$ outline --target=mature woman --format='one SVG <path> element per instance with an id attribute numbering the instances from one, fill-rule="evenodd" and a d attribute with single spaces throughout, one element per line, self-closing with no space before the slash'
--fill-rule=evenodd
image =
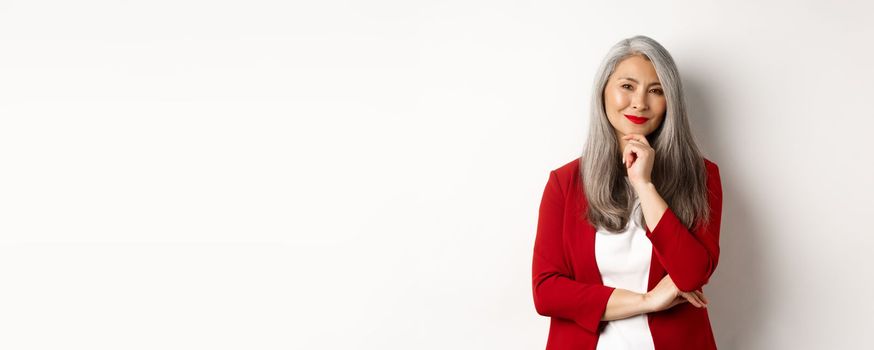
<path id="1" fill-rule="evenodd" d="M 542 198 L 533 255 L 533 299 L 538 314 L 551 317 L 546 349 L 716 349 L 706 307 L 708 302 L 702 290 L 717 266 L 722 202 L 721 181 L 717 165 L 702 156 L 690 131 L 679 74 L 672 57 L 659 43 L 644 35 L 621 40 L 610 50 L 597 72 L 591 100 L 591 118 L 587 140 L 581 157 L 551 171 Z"/>

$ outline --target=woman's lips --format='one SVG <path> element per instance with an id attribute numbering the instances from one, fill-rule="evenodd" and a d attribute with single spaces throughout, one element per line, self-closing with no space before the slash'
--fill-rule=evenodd
<path id="1" fill-rule="evenodd" d="M 636 124 L 641 124 L 645 123 L 648 119 L 649 118 L 640 117 L 632 115 L 625 115 L 625 117 L 631 121 Z"/>

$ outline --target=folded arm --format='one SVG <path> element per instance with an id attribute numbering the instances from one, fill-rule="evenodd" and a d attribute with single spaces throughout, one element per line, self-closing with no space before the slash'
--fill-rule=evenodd
<path id="1" fill-rule="evenodd" d="M 532 280 L 533 296 L 535 308 L 540 315 L 561 318 L 573 321 L 591 333 L 598 333 L 598 327 L 614 289 L 600 284 L 582 283 L 570 278 L 571 275 L 569 265 L 564 253 L 562 234 L 565 197 L 556 174 L 552 170 L 541 201 L 534 248 L 532 271 Z"/>
<path id="2" fill-rule="evenodd" d="M 708 170 L 707 184 L 711 218 L 708 224 L 691 231 L 685 226 L 668 206 L 651 183 L 637 189 L 641 203 L 641 207 L 647 223 L 645 230 L 659 260 L 680 291 L 689 292 L 701 289 L 709 280 L 717 265 L 719 256 L 719 239 L 722 205 L 722 187 L 718 168 L 715 163 Z"/>

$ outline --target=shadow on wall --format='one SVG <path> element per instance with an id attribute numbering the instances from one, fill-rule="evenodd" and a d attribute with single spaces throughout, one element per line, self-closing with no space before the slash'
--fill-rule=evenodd
<path id="1" fill-rule="evenodd" d="M 761 234 L 757 213 L 748 210 L 749 197 L 743 189 L 735 185 L 744 181 L 736 181 L 742 174 L 735 170 L 730 163 L 732 146 L 739 140 L 727 140 L 720 132 L 721 126 L 731 121 L 730 116 L 719 115 L 707 94 L 709 90 L 705 72 L 687 72 L 683 80 L 690 120 L 696 140 L 708 159 L 712 159 L 719 165 L 723 189 L 723 208 L 720 238 L 720 259 L 716 270 L 710 281 L 703 289 L 711 303 L 708 310 L 719 349 L 757 349 L 757 340 L 766 327 L 768 310 L 766 303 L 768 290 L 767 267 L 763 265 Z"/>

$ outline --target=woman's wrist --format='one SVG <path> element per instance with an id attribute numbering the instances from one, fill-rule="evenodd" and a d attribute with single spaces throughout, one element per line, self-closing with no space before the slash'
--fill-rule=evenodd
<path id="1" fill-rule="evenodd" d="M 639 194 L 646 191 L 656 191 L 656 189 L 655 185 L 651 182 L 647 182 L 643 183 L 637 184 L 632 184 L 632 188 L 636 191 L 635 192 Z"/>
<path id="2" fill-rule="evenodd" d="M 648 299 L 643 294 L 624 289 L 616 288 L 608 301 L 607 307 L 601 320 L 609 321 L 631 317 L 649 312 L 650 307 Z"/>
<path id="3" fill-rule="evenodd" d="M 652 308 L 651 298 L 649 292 L 648 292 L 644 294 L 641 294 L 641 299 L 640 306 L 643 311 L 643 313 L 650 313 L 655 311 L 653 307 Z"/>

